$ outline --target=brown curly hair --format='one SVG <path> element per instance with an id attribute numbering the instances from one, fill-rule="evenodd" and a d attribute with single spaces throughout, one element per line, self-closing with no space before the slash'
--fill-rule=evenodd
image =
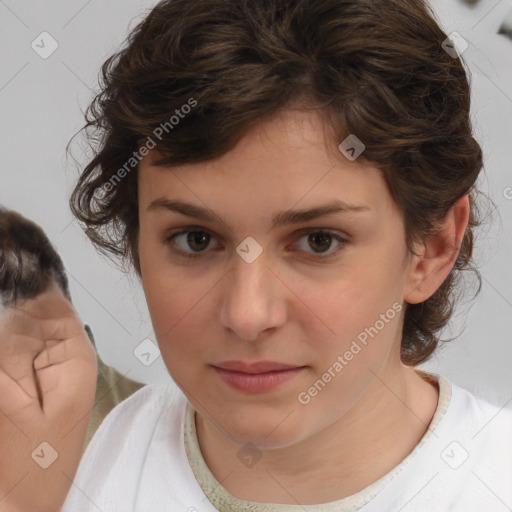
<path id="1" fill-rule="evenodd" d="M 158 138 L 158 149 L 164 156 L 160 164 L 198 163 L 228 153 L 253 126 L 292 106 L 312 107 L 325 113 L 338 142 L 355 133 L 367 148 L 359 158 L 381 169 L 389 190 L 403 213 L 407 246 L 412 253 L 413 243 L 434 234 L 441 220 L 457 200 L 468 193 L 471 207 L 469 223 L 452 271 L 437 291 L 421 304 L 406 304 L 401 357 L 404 364 L 417 365 L 429 359 L 439 343 L 439 332 L 450 320 L 456 301 L 456 289 L 463 271 L 473 270 L 481 286 L 481 277 L 472 260 L 474 230 L 479 224 L 475 183 L 483 164 L 481 147 L 473 137 L 470 116 L 470 88 L 462 57 L 444 51 L 447 34 L 442 31 L 430 6 L 423 0 L 166 0 L 156 4 L 129 35 L 122 49 L 106 60 L 101 69 L 100 90 L 85 112 L 85 130 L 94 155 L 80 176 L 70 199 L 71 209 L 96 247 L 104 254 L 117 257 L 140 273 L 137 249 L 138 219 L 136 156 L 143 145 Z"/>

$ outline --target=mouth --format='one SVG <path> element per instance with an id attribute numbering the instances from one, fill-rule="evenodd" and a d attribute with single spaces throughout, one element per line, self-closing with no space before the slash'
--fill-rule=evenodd
<path id="1" fill-rule="evenodd" d="M 260 361 L 251 363 L 242 361 L 226 361 L 212 365 L 216 367 L 222 369 L 238 372 L 249 374 L 258 374 L 275 371 L 283 371 L 303 367 L 299 365 L 288 364 L 271 361 Z"/>
<path id="2" fill-rule="evenodd" d="M 290 380 L 303 371 L 307 367 L 268 361 L 262 361 L 254 363 L 248 363 L 241 361 L 229 361 L 213 365 L 213 368 L 221 380 L 233 388 L 239 391 L 251 393 L 259 393 L 269 391 Z"/>

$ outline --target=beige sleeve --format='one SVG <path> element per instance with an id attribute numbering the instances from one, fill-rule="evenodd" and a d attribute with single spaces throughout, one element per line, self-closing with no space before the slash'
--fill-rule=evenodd
<path id="1" fill-rule="evenodd" d="M 107 414 L 117 405 L 136 391 L 144 386 L 145 384 L 126 378 L 114 368 L 103 363 L 98 353 L 97 355 L 98 371 L 96 392 L 94 404 L 88 426 L 86 438 L 84 445 L 84 452 L 97 429 Z M 96 348 L 92 332 L 88 325 L 85 325 L 85 329 L 88 334 L 92 344 Z"/>

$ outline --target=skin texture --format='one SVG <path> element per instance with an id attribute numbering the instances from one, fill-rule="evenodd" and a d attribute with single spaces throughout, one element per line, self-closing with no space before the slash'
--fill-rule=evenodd
<path id="1" fill-rule="evenodd" d="M 232 151 L 213 161 L 172 167 L 150 165 L 159 156 L 156 149 L 142 160 L 139 170 L 139 246 L 141 278 L 158 343 L 168 370 L 198 412 L 196 422 L 201 451 L 212 473 L 230 493 L 241 499 L 260 502 L 314 504 L 337 500 L 359 491 L 392 469 L 411 451 L 425 433 L 437 406 L 438 388 L 400 361 L 400 344 L 405 303 L 422 302 L 434 293 L 452 269 L 469 215 L 468 197 L 461 198 L 447 215 L 439 235 L 415 247 L 419 257 L 406 251 L 403 217 L 390 194 L 379 170 L 360 161 L 350 162 L 337 149 L 338 142 L 328 140 L 322 120 L 315 112 L 287 111 L 253 129 Z M 229 360 L 259 361 L 264 359 L 305 367 L 293 379 L 265 393 L 238 392 L 224 383 L 210 365 Z M 377 322 L 396 303 L 404 307 L 306 406 L 298 401 L 298 394 L 308 390 L 350 347 L 359 334 Z M 271 218 L 276 212 L 289 209 L 307 209 L 336 199 L 368 207 L 367 211 L 339 213 L 297 224 L 271 228 Z M 224 222 L 199 220 L 160 208 L 147 209 L 151 202 L 160 198 L 185 201 L 215 212 Z M 250 235 L 264 250 L 252 263 L 247 263 L 235 250 Z M 262 458 L 250 468 L 244 465 L 237 454 L 247 442 L 256 446 Z M 334 237 L 326 242 L 307 236 L 312 228 L 338 234 L 348 241 L 341 246 Z M 186 234 L 167 242 L 169 234 L 189 227 L 207 233 L 188 243 Z M 200 254 L 193 260 L 179 255 L 172 250 Z"/>
<path id="2" fill-rule="evenodd" d="M 60 510 L 78 468 L 95 393 L 97 369 L 95 352 L 76 310 L 57 285 L 53 284 L 35 298 L 23 300 L 17 306 L 4 309 L 0 315 L 0 438 L 5 441 L 0 444 L 0 510 L 7 512 L 31 511 L 42 512 Z"/>

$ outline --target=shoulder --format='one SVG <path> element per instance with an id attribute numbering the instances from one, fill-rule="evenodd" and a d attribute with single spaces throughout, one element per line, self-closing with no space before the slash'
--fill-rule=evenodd
<path id="1" fill-rule="evenodd" d="M 174 383 L 163 384 L 149 384 L 145 385 L 115 406 L 104 419 L 97 432 L 97 437 L 102 437 L 106 430 L 114 428 L 132 429 L 139 423 L 143 424 L 146 428 L 157 421 L 163 410 L 176 410 L 180 404 L 185 405 L 185 398 L 181 391 Z"/>
<path id="2" fill-rule="evenodd" d="M 148 456 L 154 452 L 161 458 L 167 456 L 173 458 L 179 446 L 180 426 L 185 413 L 186 397 L 174 383 L 167 384 L 147 384 L 111 410 L 98 428 L 81 459 L 72 487 L 67 497 L 63 512 L 81 510 L 85 512 L 98 510 L 91 505 L 90 498 L 104 510 L 132 510 L 140 490 L 139 485 L 142 476 L 147 469 Z M 166 455 L 165 449 L 172 453 Z"/>
<path id="3" fill-rule="evenodd" d="M 432 422 L 432 435 L 429 442 L 434 453 L 441 453 L 441 459 L 445 452 L 450 455 L 458 450 L 462 458 L 471 456 L 472 460 L 492 465 L 499 460 L 502 468 L 506 468 L 507 474 L 512 475 L 512 409 L 509 402 L 499 405 L 467 389 L 452 382 L 446 377 L 442 375 L 437 375 L 440 388 L 440 392 L 438 408 Z"/>
<path id="4" fill-rule="evenodd" d="M 491 419 L 495 428 L 512 426 L 512 400 L 500 405 L 490 398 L 481 396 L 455 383 L 448 377 L 442 374 L 430 372 L 423 370 L 416 370 L 424 379 L 432 383 L 437 383 L 439 392 L 439 402 L 434 417 L 434 424 L 440 423 L 444 426 L 448 424 L 452 427 L 464 427 L 468 430 L 473 429 L 484 421 Z"/>
<path id="5" fill-rule="evenodd" d="M 500 405 L 492 402 L 487 398 L 479 396 L 468 390 L 462 387 L 452 383 L 452 401 L 451 406 L 454 411 L 461 419 L 464 417 L 479 426 L 494 429 L 498 429 L 506 428 L 512 439 L 512 407 L 510 402 Z M 483 421 L 486 425 L 481 425 Z"/>
<path id="6" fill-rule="evenodd" d="M 161 418 L 164 414 L 170 434 L 179 428 L 180 421 L 184 413 L 186 405 L 186 398 L 176 384 L 147 384 L 117 405 L 111 410 L 100 425 L 86 449 L 80 465 L 91 470 L 98 460 L 111 461 L 111 468 L 124 457 L 133 461 L 138 460 L 143 460 L 148 449 L 153 440 L 154 433 Z"/>
<path id="7" fill-rule="evenodd" d="M 498 405 L 464 388 L 452 383 L 451 390 L 452 394 L 449 406 L 441 423 L 439 433 L 442 439 L 448 446 L 447 452 L 451 454 L 458 451 L 463 459 L 473 460 L 473 467 L 486 468 L 494 480 L 499 479 L 496 473 L 499 469 L 506 478 L 512 478 L 512 410 L 509 403 Z"/>
<path id="8" fill-rule="evenodd" d="M 432 427 L 414 451 L 375 500 L 373 510 L 402 510 L 412 503 L 415 510 L 448 510 L 454 512 L 500 511 L 503 503 L 512 503 L 512 412 L 510 407 L 497 405 L 452 382 L 442 375 L 438 375 L 440 387 L 439 405 L 432 422 Z"/>

